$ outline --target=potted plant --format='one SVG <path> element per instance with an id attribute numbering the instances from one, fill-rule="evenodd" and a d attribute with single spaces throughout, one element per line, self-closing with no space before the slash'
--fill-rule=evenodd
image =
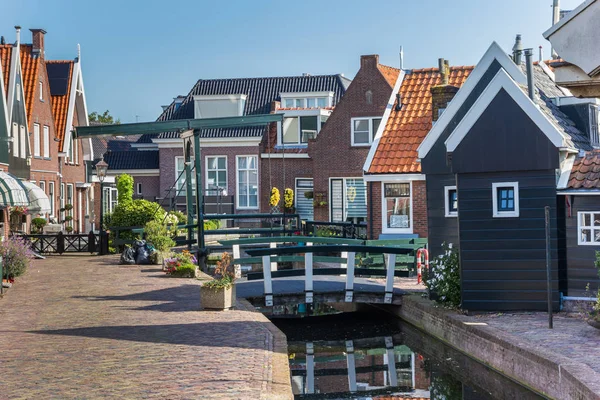
<path id="1" fill-rule="evenodd" d="M 287 187 L 284 191 L 284 203 L 285 211 L 288 213 L 293 213 L 295 212 L 294 203 L 294 193 L 293 189 Z"/>
<path id="2" fill-rule="evenodd" d="M 169 230 L 166 224 L 156 220 L 147 222 L 144 228 L 145 237 L 148 243 L 149 243 L 157 250 L 150 254 L 150 260 L 153 264 L 165 266 L 164 259 L 165 254 L 171 250 L 176 244 L 171 237 Z"/>
<path id="3" fill-rule="evenodd" d="M 279 191 L 276 187 L 272 187 L 270 195 L 269 204 L 271 208 L 271 213 L 279 213 L 280 192 Z"/>
<path id="4" fill-rule="evenodd" d="M 168 276 L 172 277 L 187 278 L 194 278 L 197 273 L 197 269 L 196 260 L 194 256 L 185 249 L 182 253 L 174 254 L 173 257 L 167 258 L 164 260 L 165 268 L 165 272 Z"/>
<path id="5" fill-rule="evenodd" d="M 46 219 L 39 217 L 35 218 L 33 218 L 31 222 L 32 233 L 40 233 L 42 232 L 44 227 L 47 223 Z"/>
<path id="6" fill-rule="evenodd" d="M 226 252 L 222 254 L 221 260 L 217 262 L 214 279 L 203 284 L 200 289 L 201 299 L 201 309 L 206 309 L 223 310 L 228 309 L 234 306 L 236 301 L 235 282 L 235 272 L 233 264 L 233 257 Z"/>
<path id="7" fill-rule="evenodd" d="M 73 232 L 74 228 L 71 226 L 66 226 L 65 229 L 67 233 L 69 233 Z"/>
<path id="8" fill-rule="evenodd" d="M 597 299 L 596 303 L 595 303 L 587 321 L 589 325 L 590 325 L 597 329 L 600 329 L 600 288 L 597 294 Z"/>

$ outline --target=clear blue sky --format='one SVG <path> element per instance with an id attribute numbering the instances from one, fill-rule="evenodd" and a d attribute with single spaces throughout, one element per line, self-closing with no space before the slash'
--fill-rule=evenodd
<path id="1" fill-rule="evenodd" d="M 81 43 L 84 80 L 89 111 L 109 111 L 124 122 L 154 120 L 160 113 L 161 105 L 169 103 L 176 94 L 187 94 L 197 79 L 239 77 L 342 73 L 352 78 L 358 69 L 360 54 L 379 54 L 381 63 L 397 67 L 399 63 L 399 46 L 404 46 L 405 68 L 436 67 L 439 56 L 449 59 L 452 65 L 475 64 L 492 41 L 497 41 L 507 52 L 511 50 L 516 33 L 522 33 L 525 47 L 544 46 L 545 56 L 549 56 L 550 46 L 541 35 L 551 24 L 551 0 L 352 0 L 340 1 L 306 0 L 302 2 L 260 0 L 175 0 L 7 0 L 0 15 L 0 33 L 9 42 L 15 41 L 14 24 L 23 26 L 22 41 L 31 42 L 30 28 L 46 29 L 46 55 L 48 59 L 73 59 L 76 55 L 76 44 Z M 573 9 L 583 0 L 561 0 L 562 9 Z"/>

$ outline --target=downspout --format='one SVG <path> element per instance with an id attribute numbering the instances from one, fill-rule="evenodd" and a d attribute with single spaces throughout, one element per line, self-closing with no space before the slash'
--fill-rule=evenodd
<path id="1" fill-rule="evenodd" d="M 369 236 L 370 240 L 374 240 L 373 235 L 373 222 L 374 224 L 373 215 L 373 182 L 369 182 L 369 197 L 368 201 L 370 206 L 369 207 Z"/>

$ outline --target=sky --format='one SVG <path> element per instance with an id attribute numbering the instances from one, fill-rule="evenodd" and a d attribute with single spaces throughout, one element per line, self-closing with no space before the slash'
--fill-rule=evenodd
<path id="1" fill-rule="evenodd" d="M 108 111 L 123 122 L 154 121 L 161 112 L 161 105 L 168 105 L 177 94 L 186 95 L 198 79 L 342 73 L 352 79 L 359 67 L 360 54 L 379 54 L 381 63 L 396 67 L 400 65 L 399 48 L 404 47 L 404 68 L 436 67 L 438 58 L 447 58 L 451 65 L 475 65 L 493 40 L 510 53 L 517 33 L 523 34 L 523 46 L 537 49 L 543 45 L 545 59 L 550 56 L 550 44 L 541 36 L 552 24 L 552 0 L 327 0 L 305 0 L 301 2 L 261 0 L 230 0 L 226 1 L 184 0 L 171 1 L 165 0 L 8 0 L 0 14 L 0 32 L 10 44 L 15 41 L 15 25 L 22 26 L 22 42 L 31 43 L 31 28 L 44 28 L 47 32 L 45 42 L 47 59 L 74 59 L 77 53 L 77 44 L 81 44 L 81 58 L 88 111 Z M 583 0 L 561 0 L 562 9 L 574 9 Z"/>

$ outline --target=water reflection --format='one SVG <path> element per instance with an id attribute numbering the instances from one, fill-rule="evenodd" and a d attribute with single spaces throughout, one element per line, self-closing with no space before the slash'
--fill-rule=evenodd
<path id="1" fill-rule="evenodd" d="M 540 399 L 540 397 L 460 353 L 448 347 L 411 326 L 399 323 L 388 315 L 371 310 L 298 319 L 284 318 L 272 318 L 273 322 L 287 335 L 290 368 L 293 391 L 296 399 L 413 399 L 418 398 L 448 400 Z"/>

